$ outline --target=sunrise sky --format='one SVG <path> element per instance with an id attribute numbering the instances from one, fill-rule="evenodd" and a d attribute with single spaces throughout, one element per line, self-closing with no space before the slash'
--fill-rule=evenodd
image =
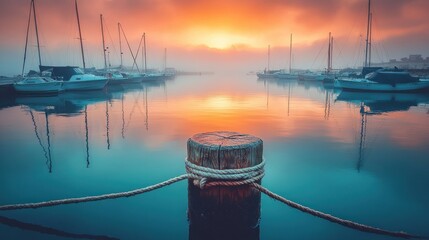
<path id="1" fill-rule="evenodd" d="M 87 67 L 103 68 L 103 53 L 101 40 L 100 13 L 104 15 L 106 44 L 109 48 L 109 56 L 112 66 L 119 65 L 119 49 L 117 23 L 121 23 L 134 52 L 136 51 L 142 34 L 146 32 L 148 48 L 148 68 L 161 68 L 163 64 L 164 47 L 168 51 L 167 65 L 181 70 L 198 71 L 238 71 L 245 72 L 265 69 L 267 60 L 267 46 L 271 45 L 271 56 L 272 68 L 286 68 L 289 64 L 289 37 L 293 32 L 293 67 L 307 69 L 323 69 L 326 63 L 327 41 L 329 31 L 334 35 L 334 68 L 349 67 L 359 67 L 363 61 L 363 40 L 365 39 L 367 0 L 239 0 L 235 1 L 223 0 L 212 1 L 204 0 L 78 0 Z M 373 61 L 378 62 L 406 56 L 410 54 L 422 54 L 424 58 L 429 56 L 429 27 L 427 16 L 428 0 L 373 0 Z M 36 6 L 43 63 L 53 65 L 81 65 L 77 25 L 73 0 L 36 0 Z M 0 0 L 0 75 L 20 74 L 23 58 L 27 20 L 31 0 Z M 30 28 L 28 67 L 26 71 L 37 68 L 37 52 L 35 45 L 34 22 Z M 125 65 L 132 65 L 132 60 L 125 42 L 123 48 Z M 137 61 L 141 65 L 141 55 Z"/>

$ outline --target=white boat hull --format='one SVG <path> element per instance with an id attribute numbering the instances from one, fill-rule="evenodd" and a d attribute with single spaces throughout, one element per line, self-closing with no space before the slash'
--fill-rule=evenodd
<path id="1" fill-rule="evenodd" d="M 298 79 L 302 81 L 309 81 L 332 82 L 334 81 L 334 77 L 333 75 L 321 74 L 300 74 L 299 76 L 298 74 Z"/>
<path id="2" fill-rule="evenodd" d="M 134 83 L 138 83 L 142 82 L 142 77 L 128 77 L 126 78 L 115 78 L 109 79 L 108 85 L 122 84 Z"/>
<path id="3" fill-rule="evenodd" d="M 271 73 L 270 73 L 258 73 L 256 74 L 258 78 L 263 79 L 273 79 L 277 77 L 273 74 Z"/>
<path id="4" fill-rule="evenodd" d="M 356 91 L 382 91 L 389 92 L 410 91 L 414 91 L 429 88 L 429 80 L 421 80 L 416 82 L 404 83 L 390 84 L 386 84 L 378 83 L 364 79 L 338 79 L 336 83 L 337 86 L 345 90 Z"/>
<path id="5" fill-rule="evenodd" d="M 274 78 L 283 79 L 297 79 L 298 76 L 294 74 L 286 73 L 275 73 L 277 74 L 272 74 L 276 77 Z"/>
<path id="6" fill-rule="evenodd" d="M 48 82 L 46 83 L 25 84 L 23 84 L 15 83 L 13 86 L 16 92 L 20 93 L 31 94 L 54 94 L 60 92 L 62 89 L 62 83 L 60 82 Z"/>
<path id="7" fill-rule="evenodd" d="M 82 80 L 68 81 L 64 81 L 63 84 L 63 88 L 65 91 L 82 90 L 99 90 L 103 89 L 106 85 L 108 81 L 108 79 L 97 79 L 95 80 Z"/>
<path id="8" fill-rule="evenodd" d="M 302 74 L 304 75 L 299 75 L 298 78 L 299 80 L 304 81 L 322 81 L 326 78 L 325 77 L 324 75 L 319 75 L 313 74 L 315 75 L 306 74 Z"/>
<path id="9" fill-rule="evenodd" d="M 142 76 L 142 80 L 143 82 L 146 81 L 150 81 L 163 80 L 167 78 L 165 75 L 160 75 L 154 74 L 152 75 L 146 75 Z"/>

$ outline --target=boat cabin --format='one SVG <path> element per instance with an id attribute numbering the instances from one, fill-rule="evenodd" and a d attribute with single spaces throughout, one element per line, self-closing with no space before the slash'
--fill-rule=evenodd
<path id="1" fill-rule="evenodd" d="M 41 72 L 46 71 L 47 71 L 51 72 L 51 76 L 53 79 L 65 81 L 69 81 L 72 77 L 72 76 L 79 75 L 84 75 L 84 73 L 79 67 L 75 66 L 39 66 Z"/>
<path id="2" fill-rule="evenodd" d="M 396 69 L 380 69 L 367 75 L 366 78 L 371 81 L 379 83 L 390 84 L 395 84 L 406 83 L 417 82 L 419 81 L 419 77 L 412 76 L 408 71 L 403 70 L 395 68 Z"/>

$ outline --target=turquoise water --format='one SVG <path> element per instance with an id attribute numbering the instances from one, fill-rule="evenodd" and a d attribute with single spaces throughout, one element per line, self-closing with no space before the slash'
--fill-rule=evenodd
<path id="1" fill-rule="evenodd" d="M 256 76 L 235 74 L 215 74 L 199 76 L 180 76 L 173 80 L 143 84 L 110 87 L 105 91 L 61 94 L 53 97 L 25 97 L 2 94 L 0 108 L 0 204 L 23 203 L 124 191 L 147 186 L 184 173 L 187 139 L 196 133 L 220 130 L 243 132 L 260 137 L 264 142 L 264 156 L 267 162 L 263 186 L 293 201 L 339 217 L 391 230 L 401 230 L 418 235 L 429 236 L 429 99 L 429 93 L 409 94 L 378 93 L 374 94 L 342 93 L 328 85 L 290 81 L 257 80 Z M 0 212 L 0 239 L 38 239 L 95 238 L 102 236 L 119 239 L 189 239 L 187 182 L 183 181 L 156 191 L 128 198 L 44 208 Z M 298 211 L 262 195 L 259 239 L 394 239 L 389 237 L 355 231 Z"/>

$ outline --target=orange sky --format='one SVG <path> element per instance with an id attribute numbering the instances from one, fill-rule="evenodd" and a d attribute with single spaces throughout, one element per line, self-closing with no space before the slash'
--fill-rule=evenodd
<path id="1" fill-rule="evenodd" d="M 359 35 L 365 35 L 367 0 L 275 0 L 271 1 L 257 0 L 219 1 L 195 0 L 96 0 L 87 1 L 79 0 L 80 17 L 88 66 L 103 67 L 99 14 L 103 14 L 105 18 L 106 42 L 110 49 L 110 58 L 112 65 L 119 65 L 119 49 L 117 33 L 117 22 L 121 22 L 134 51 L 143 32 L 147 32 L 149 66 L 158 68 L 162 66 L 163 48 L 168 48 L 169 65 L 188 70 L 195 68 L 206 70 L 237 69 L 247 71 L 263 69 L 266 64 L 266 47 L 270 44 L 272 48 L 272 66 L 282 68 L 288 66 L 289 36 L 293 32 L 294 40 L 293 66 L 301 68 L 323 68 L 325 63 L 325 44 L 329 31 L 335 36 L 334 65 L 341 67 L 357 67 L 362 61 L 362 52 L 359 48 Z M 429 7 L 429 0 L 373 0 L 374 30 L 374 61 L 383 61 L 418 53 L 428 56 L 429 29 L 426 12 Z M 73 0 L 36 0 L 36 5 L 41 38 L 43 63 L 56 64 L 81 65 L 80 58 L 77 27 Z M 22 59 L 30 0 L 1 0 L 0 5 L 0 29 L 1 33 L 0 46 L 0 75 L 19 73 Z M 30 37 L 29 62 L 30 66 L 37 66 L 34 29 Z M 132 60 L 124 44 L 125 63 L 130 65 Z"/>

